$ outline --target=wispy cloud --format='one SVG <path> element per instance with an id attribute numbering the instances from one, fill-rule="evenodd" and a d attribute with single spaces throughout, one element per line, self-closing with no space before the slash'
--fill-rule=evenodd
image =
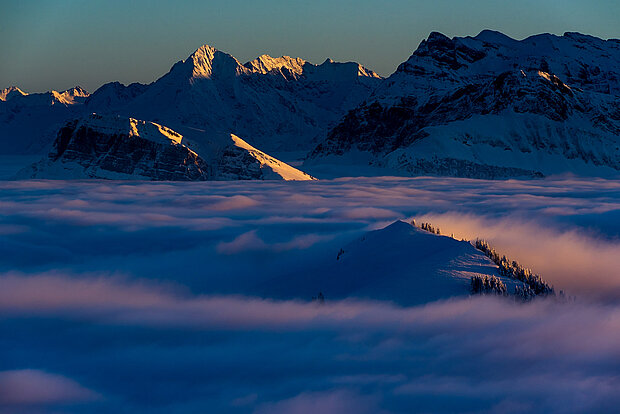
<path id="1" fill-rule="evenodd" d="M 72 380 L 63 376 L 33 369 L 16 370 L 0 371 L 0 407 L 5 406 L 25 406 L 80 403 L 100 400 L 103 396 L 84 387 Z"/>

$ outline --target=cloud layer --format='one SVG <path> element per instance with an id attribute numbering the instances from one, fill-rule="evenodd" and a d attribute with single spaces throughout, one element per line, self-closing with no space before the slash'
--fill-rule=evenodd
<path id="1" fill-rule="evenodd" d="M 620 182 L 563 177 L 534 181 L 488 181 L 440 178 L 374 178 L 305 183 L 179 183 L 43 181 L 0 182 L 0 391 L 0 409 L 4 412 L 130 412 L 134 413 L 237 412 L 576 412 L 613 412 L 620 403 L 620 262 Z M 353 298 L 316 303 L 309 296 L 295 300 L 261 295 L 266 287 L 313 273 L 325 259 L 333 262 L 340 248 L 368 231 L 411 216 L 431 221 L 456 237 L 485 238 L 507 255 L 515 258 L 578 298 L 575 302 L 537 301 L 526 305 L 485 297 L 463 297 L 404 308 L 389 301 Z"/>

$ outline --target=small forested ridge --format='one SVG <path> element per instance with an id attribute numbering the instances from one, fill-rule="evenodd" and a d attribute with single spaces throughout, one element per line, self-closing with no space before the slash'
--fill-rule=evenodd
<path id="1" fill-rule="evenodd" d="M 523 267 L 516 261 L 507 259 L 505 255 L 501 256 L 484 240 L 476 239 L 474 246 L 479 250 L 486 254 L 499 268 L 500 275 L 523 282 L 527 286 L 521 287 L 517 286 L 515 290 L 515 295 L 522 297 L 525 299 L 529 299 L 535 296 L 542 296 L 555 295 L 554 288 L 544 281 L 539 275 L 534 273 L 529 269 Z"/>

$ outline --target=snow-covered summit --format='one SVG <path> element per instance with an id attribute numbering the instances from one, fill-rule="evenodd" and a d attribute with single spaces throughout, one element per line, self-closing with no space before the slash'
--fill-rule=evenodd
<path id="1" fill-rule="evenodd" d="M 304 71 L 304 67 L 308 62 L 298 57 L 296 59 L 289 56 L 283 56 L 275 58 L 268 55 L 264 54 L 251 61 L 249 61 L 243 65 L 254 73 L 267 74 L 276 71 L 281 71 L 285 70 L 296 76 L 302 75 Z"/>
<path id="2" fill-rule="evenodd" d="M 66 105 L 82 104 L 90 95 L 88 92 L 79 86 L 76 87 L 68 89 L 64 91 L 59 92 L 54 90 L 50 91 L 50 95 L 51 94 L 55 102 Z"/>
<path id="3" fill-rule="evenodd" d="M 245 72 L 240 62 L 232 56 L 224 52 L 218 50 L 211 46 L 205 44 L 199 48 L 184 61 L 182 62 L 182 66 L 191 68 L 191 78 L 210 78 L 215 75 L 227 75 L 232 74 L 239 75 Z"/>
<path id="4" fill-rule="evenodd" d="M 266 55 L 262 55 L 254 60 L 247 62 L 244 66 L 250 69 L 255 73 L 266 74 L 281 74 L 287 77 L 292 75 L 296 79 L 301 76 L 305 76 L 308 80 L 321 81 L 326 81 L 335 80 L 339 78 L 345 80 L 348 78 L 359 77 L 381 79 L 378 74 L 358 63 L 352 62 L 337 62 L 328 57 L 322 64 L 314 64 L 298 57 L 294 58 L 287 56 L 283 56 L 276 58 Z"/>
<path id="5" fill-rule="evenodd" d="M 16 86 L 10 86 L 10 87 L 0 90 L 0 101 L 7 101 L 16 96 L 24 96 L 28 94 L 24 92 L 18 87 Z"/>
<path id="6" fill-rule="evenodd" d="M 44 93 L 33 93 L 29 94 L 22 91 L 19 87 L 11 86 L 0 91 L 0 101 L 6 102 L 7 105 L 13 105 L 21 107 L 57 105 L 58 104 L 67 105 L 82 104 L 90 96 L 88 92 L 79 86 L 74 87 L 63 91 L 52 90 Z"/>

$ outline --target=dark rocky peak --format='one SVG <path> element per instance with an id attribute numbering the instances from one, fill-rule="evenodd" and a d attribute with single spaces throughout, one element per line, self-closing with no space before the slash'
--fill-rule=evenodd
<path id="1" fill-rule="evenodd" d="M 436 32 L 432 32 L 429 36 L 427 40 L 423 40 L 417 49 L 412 55 L 419 58 L 429 58 L 441 65 L 455 70 L 461 67 L 457 59 L 456 48 L 455 41 L 440 33 Z"/>
<path id="2" fill-rule="evenodd" d="M 501 45 L 509 45 L 513 44 L 518 43 L 518 41 L 498 31 L 488 29 L 484 29 L 476 36 L 472 38 L 474 39 L 488 44 Z"/>
<path id="3" fill-rule="evenodd" d="M 590 35 L 584 34 L 577 32 L 565 32 L 563 35 L 564 38 L 569 39 L 575 42 L 584 44 L 588 44 L 592 45 L 596 47 L 608 42 L 613 43 L 614 38 L 609 41 L 604 40 Z"/>
<path id="4" fill-rule="evenodd" d="M 481 59 L 485 57 L 486 53 L 482 47 L 475 48 L 471 43 L 456 37 L 451 39 L 443 34 L 436 32 L 432 32 L 427 39 L 422 42 L 410 58 L 405 64 L 400 65 L 397 71 L 407 70 L 416 66 L 415 61 L 428 60 L 443 69 L 457 70 Z"/>
<path id="5" fill-rule="evenodd" d="M 119 82 L 111 82 L 106 84 L 105 84 L 98 89 L 86 99 L 85 104 L 88 108 L 93 108 L 94 111 L 104 111 L 115 108 L 118 106 L 128 102 L 145 92 L 148 87 L 148 85 L 137 83 L 133 83 L 126 86 Z"/>

